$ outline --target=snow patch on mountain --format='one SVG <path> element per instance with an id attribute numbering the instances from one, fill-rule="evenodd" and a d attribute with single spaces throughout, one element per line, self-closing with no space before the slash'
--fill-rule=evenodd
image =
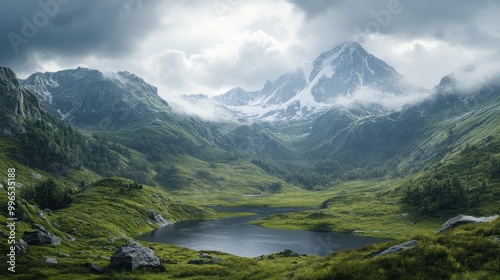
<path id="1" fill-rule="evenodd" d="M 35 77 L 35 78 L 32 84 L 26 86 L 27 89 L 33 92 L 37 92 L 39 94 L 39 98 L 49 103 L 50 104 L 52 104 L 52 101 L 53 97 L 49 89 L 51 89 L 59 87 L 59 85 L 57 81 L 53 79 L 52 75 L 49 74 L 51 73 L 45 73 L 45 77 L 39 76 Z"/>
<path id="2" fill-rule="evenodd" d="M 429 94 L 424 89 L 408 81 L 392 67 L 367 52 L 356 42 L 346 42 L 319 55 L 315 61 L 298 68 L 295 72 L 283 74 L 275 80 L 266 82 L 264 86 L 260 91 L 248 92 L 241 88 L 236 88 L 213 98 L 217 102 L 251 120 L 272 121 L 284 121 L 311 117 L 323 112 L 333 106 L 350 106 L 354 104 L 374 102 L 380 104 L 387 110 L 397 110 L 407 103 L 417 101 Z"/>

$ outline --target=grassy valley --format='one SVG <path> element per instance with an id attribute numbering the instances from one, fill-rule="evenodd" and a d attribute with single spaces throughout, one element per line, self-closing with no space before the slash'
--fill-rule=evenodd
<path id="1" fill-rule="evenodd" d="M 88 262 L 106 268 L 110 257 L 118 247 L 126 244 L 134 237 L 159 226 L 148 216 L 148 210 L 155 210 L 171 221 L 195 218 L 222 218 L 220 214 L 184 203 L 160 189 L 147 186 L 137 189 L 129 189 L 130 180 L 116 178 L 97 181 L 74 195 L 74 201 L 69 207 L 54 211 L 42 210 L 23 201 L 20 209 L 27 214 L 27 222 L 18 222 L 18 233 L 30 229 L 36 223 L 63 239 L 61 245 L 29 246 L 27 254 L 18 256 L 18 268 L 22 271 L 13 279 L 68 279 L 157 279 L 172 278 L 197 279 L 201 277 L 208 279 L 228 278 L 233 279 L 380 279 L 387 278 L 410 279 L 424 279 L 437 276 L 443 279 L 481 278 L 486 279 L 493 277 L 500 271 L 498 263 L 498 244 L 491 240 L 500 234 L 499 221 L 491 224 L 469 225 L 435 235 L 435 231 L 443 219 L 420 221 L 411 215 L 404 220 L 399 213 L 392 213 L 398 208 L 396 199 L 391 202 L 389 194 L 383 195 L 383 203 L 375 203 L 372 198 L 366 198 L 366 203 L 352 203 L 353 196 L 344 193 L 345 202 L 339 205 L 333 198 L 327 202 L 331 205 L 337 205 L 326 210 L 313 210 L 302 213 L 285 223 L 274 225 L 293 227 L 292 220 L 329 221 L 332 227 L 326 230 L 339 230 L 332 221 L 338 219 L 337 224 L 356 224 L 367 231 L 361 234 L 379 235 L 373 229 L 390 228 L 392 233 L 378 233 L 398 240 L 390 242 L 366 246 L 359 250 L 340 251 L 325 258 L 314 256 L 287 257 L 278 255 L 265 257 L 261 260 L 237 257 L 219 252 L 204 252 L 224 259 L 221 263 L 210 265 L 198 265 L 186 264 L 191 259 L 196 259 L 199 252 L 171 245 L 146 242 L 144 246 L 154 246 L 154 252 L 167 269 L 162 273 L 145 270 L 118 273 L 108 269 L 101 275 L 93 273 L 83 264 Z M 395 255 L 365 259 L 371 252 L 389 247 L 412 237 L 420 242 L 417 248 Z M 351 187 L 353 191 L 368 197 L 372 192 L 375 196 L 379 187 L 387 182 L 353 182 L 342 187 Z M 273 195 L 268 198 L 258 198 L 261 202 L 286 201 L 283 205 L 302 205 L 300 192 L 291 192 L 287 195 Z M 327 218 L 341 208 L 345 208 L 339 218 Z M 43 261 L 50 257 L 57 258 L 58 262 L 55 266 Z M 2 191 L 1 202 L 5 203 L 6 192 Z M 305 204 L 313 207 L 315 199 L 311 199 Z M 239 201 L 240 205 L 255 203 Z M 275 217 L 263 221 L 274 222 Z M 418 221 L 416 225 L 410 225 L 410 221 Z M 312 225 L 296 225 L 304 228 Z M 350 216 L 349 221 L 342 216 Z M 1 249 L 6 250 L 4 242 Z M 367 187 L 370 183 L 376 187 Z M 368 211 L 376 208 L 380 211 Z M 2 225 L 6 222 L 2 216 Z M 317 193 L 317 198 L 324 197 Z"/>

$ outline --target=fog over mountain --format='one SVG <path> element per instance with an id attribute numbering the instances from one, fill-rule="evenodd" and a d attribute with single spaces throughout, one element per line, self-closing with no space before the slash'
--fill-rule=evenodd
<path id="1" fill-rule="evenodd" d="M 179 104 L 183 104 L 184 112 L 214 119 L 215 113 L 219 118 L 229 117 L 237 115 L 242 119 L 257 121 L 285 121 L 291 119 L 310 118 L 334 106 L 341 106 L 348 107 L 362 105 L 369 107 L 376 104 L 377 109 L 371 113 L 378 113 L 386 111 L 399 110 L 402 106 L 416 102 L 429 95 L 430 92 L 415 84 L 400 74 L 392 67 L 371 54 L 367 53 L 359 43 L 350 41 L 341 44 L 328 51 L 322 53 L 311 63 L 307 63 L 293 72 L 283 74 L 274 80 L 268 80 L 260 91 L 247 91 L 239 86 L 225 93 L 211 98 L 201 95 L 184 96 Z M 209 111 L 213 112 L 210 116 Z"/>
<path id="2" fill-rule="evenodd" d="M 476 92 L 486 86 L 491 86 L 499 83 L 500 73 L 500 55 L 497 54 L 490 57 L 489 59 L 480 61 L 475 64 L 465 65 L 457 69 L 442 79 L 439 87 L 448 92 L 460 93 L 466 96 Z"/>

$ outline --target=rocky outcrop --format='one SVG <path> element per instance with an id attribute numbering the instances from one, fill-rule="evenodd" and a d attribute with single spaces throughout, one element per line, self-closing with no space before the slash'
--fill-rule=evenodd
<path id="1" fill-rule="evenodd" d="M 47 244 L 54 245 L 58 245 L 61 243 L 61 239 L 58 237 L 46 231 L 38 230 L 31 230 L 33 231 L 28 231 L 24 232 L 22 239 L 28 244 L 31 245 L 43 245 Z"/>
<path id="2" fill-rule="evenodd" d="M 158 223 L 161 227 L 162 226 L 169 224 L 169 222 L 160 214 L 153 210 L 148 210 L 148 213 L 151 219 Z"/>
<path id="3" fill-rule="evenodd" d="M 19 239 L 14 245 L 16 254 L 23 254 L 27 253 L 27 249 L 28 245 L 23 239 Z"/>
<path id="4" fill-rule="evenodd" d="M 137 268 L 149 268 L 157 270 L 164 271 L 165 269 L 160 263 L 159 259 L 155 256 L 153 251 L 134 242 L 133 244 L 126 246 L 121 247 L 111 258 L 110 267 L 114 269 L 125 270 L 129 271 L 133 270 Z"/>
<path id="5" fill-rule="evenodd" d="M 405 250 L 415 247 L 419 244 L 417 240 L 411 240 L 401 244 L 395 245 L 387 249 L 383 250 L 376 251 L 371 253 L 364 257 L 366 258 L 364 259 L 378 256 L 382 256 L 396 253 Z"/>
<path id="6" fill-rule="evenodd" d="M 448 220 L 442 225 L 438 231 L 439 232 L 441 232 L 445 230 L 450 229 L 462 224 L 475 223 L 488 223 L 498 218 L 498 215 L 487 217 L 475 217 L 461 214 L 457 216 Z"/>
<path id="7" fill-rule="evenodd" d="M 0 135 L 9 135 L 25 133 L 26 129 L 23 125 L 24 119 L 27 117 L 41 118 L 41 105 L 33 94 L 21 86 L 14 72 L 9 68 L 0 65 Z"/>

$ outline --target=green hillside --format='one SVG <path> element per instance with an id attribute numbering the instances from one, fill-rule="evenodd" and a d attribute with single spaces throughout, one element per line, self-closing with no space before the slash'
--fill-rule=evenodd
<path id="1" fill-rule="evenodd" d="M 498 264 L 499 243 L 491 238 L 500 236 L 499 221 L 491 224 L 468 225 L 435 235 L 431 229 L 417 233 L 410 233 L 401 241 L 416 238 L 420 244 L 415 248 L 393 255 L 365 259 L 369 253 L 400 243 L 396 241 L 366 246 L 359 250 L 349 250 L 338 252 L 324 258 L 313 256 L 286 257 L 278 255 L 268 256 L 261 260 L 237 257 L 217 252 L 205 252 L 225 260 L 217 264 L 195 265 L 186 263 L 191 259 L 197 258 L 198 252 L 172 245 L 144 242 L 145 246 L 154 246 L 154 251 L 166 268 L 165 272 L 142 270 L 118 273 L 108 268 L 109 258 L 119 246 L 127 244 L 128 240 L 141 233 L 159 227 L 148 214 L 148 210 L 155 210 L 171 221 L 195 218 L 217 218 L 221 216 L 205 209 L 183 204 L 162 190 L 144 185 L 141 189 L 128 189 L 132 181 L 119 178 L 112 178 L 98 181 L 75 194 L 73 203 L 69 207 L 56 211 L 41 210 L 21 200 L 20 208 L 27 216 L 26 222 L 18 222 L 18 233 L 41 226 L 62 239 L 61 245 L 28 246 L 28 253 L 17 257 L 18 272 L 14 276 L 4 271 L 0 272 L 4 276 L 9 274 L 9 279 L 109 279 L 163 279 L 167 278 L 198 279 L 285 279 L 378 279 L 385 278 L 398 279 L 433 278 L 452 279 L 472 278 L 493 279 L 500 271 Z M 105 268 L 104 274 L 95 274 L 86 267 L 85 262 Z M 45 263 L 45 258 L 56 258 L 58 263 L 54 265 Z M 5 191 L 1 190 L 1 203 L 6 203 Z M 6 220 L 2 215 L 1 220 L 3 232 Z M 7 251 L 6 243 L 2 241 L 1 250 Z M 0 258 L 5 262 L 6 256 Z"/>

